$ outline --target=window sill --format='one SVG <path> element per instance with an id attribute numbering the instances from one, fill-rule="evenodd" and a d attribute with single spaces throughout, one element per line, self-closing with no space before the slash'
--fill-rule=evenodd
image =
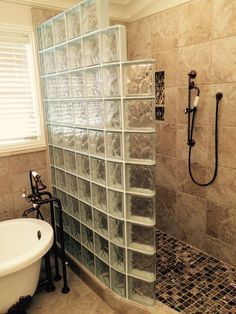
<path id="1" fill-rule="evenodd" d="M 19 155 L 36 152 L 45 151 L 46 151 L 46 145 L 44 144 L 38 144 L 34 146 L 21 147 L 17 148 L 17 149 L 13 147 L 10 147 L 6 149 L 2 149 L 2 152 L 0 152 L 0 158 L 3 157 L 7 157 L 12 156 Z"/>

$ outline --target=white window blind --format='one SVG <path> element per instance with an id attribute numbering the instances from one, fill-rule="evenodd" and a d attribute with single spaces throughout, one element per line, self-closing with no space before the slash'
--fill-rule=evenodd
<path id="1" fill-rule="evenodd" d="M 42 142 L 42 135 L 39 110 L 39 98 L 37 94 L 33 51 L 32 44 L 27 36 L 21 37 L 25 40 L 19 40 L 20 36 L 17 36 L 14 41 L 14 37 L 8 38 L 4 40 L 0 36 L 0 150 L 17 150 L 36 145 Z"/>

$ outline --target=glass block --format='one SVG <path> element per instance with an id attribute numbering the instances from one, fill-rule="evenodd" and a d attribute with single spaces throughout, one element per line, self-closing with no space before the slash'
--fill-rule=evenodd
<path id="1" fill-rule="evenodd" d="M 87 69 L 85 72 L 86 82 L 86 93 L 87 97 L 102 97 L 102 80 L 101 69 L 100 67 L 96 67 L 96 68 Z"/>
<path id="2" fill-rule="evenodd" d="M 74 121 L 75 125 L 85 127 L 87 127 L 88 123 L 87 118 L 87 105 L 85 100 L 75 100 L 77 101 L 72 101 L 74 116 Z"/>
<path id="3" fill-rule="evenodd" d="M 88 110 L 88 124 L 90 128 L 104 128 L 104 105 L 102 101 L 97 101 L 93 100 L 95 101 L 89 101 L 87 102 Z"/>
<path id="4" fill-rule="evenodd" d="M 150 128 L 155 129 L 154 105 L 154 100 L 152 99 L 135 99 L 131 100 L 124 100 L 125 116 L 125 127 L 128 129 L 137 128 L 135 129 L 143 128 L 147 129 Z"/>
<path id="5" fill-rule="evenodd" d="M 83 129 L 75 128 L 75 142 L 76 150 L 79 151 L 86 153 L 88 153 L 88 131 L 85 129 Z"/>
<path id="6" fill-rule="evenodd" d="M 46 87 L 43 88 L 44 92 L 45 98 L 50 99 L 60 98 L 61 94 L 59 93 L 58 88 L 60 81 L 60 77 L 49 77 L 44 80 L 44 86 L 46 83 Z"/>
<path id="7" fill-rule="evenodd" d="M 70 96 L 69 76 L 68 74 L 60 74 L 62 75 L 57 75 L 56 80 L 56 87 L 55 85 L 56 91 L 56 97 L 64 99 L 65 98 L 69 98 Z"/>
<path id="8" fill-rule="evenodd" d="M 123 188 L 123 164 L 119 163 L 113 162 L 108 161 L 107 164 L 108 179 L 108 183 L 109 187 Z"/>
<path id="9" fill-rule="evenodd" d="M 112 28 L 114 29 L 109 29 L 102 32 L 101 34 L 102 44 L 102 48 L 103 56 L 102 60 L 104 63 L 108 62 L 112 62 L 119 61 L 120 57 L 119 48 L 120 50 L 119 43 L 119 28 Z"/>
<path id="10" fill-rule="evenodd" d="M 155 190 L 154 173 L 155 175 L 155 166 L 137 165 L 132 164 L 128 164 L 126 165 L 127 183 L 127 189 L 130 191 L 147 193 L 148 194 L 152 194 Z"/>
<path id="11" fill-rule="evenodd" d="M 125 272 L 126 266 L 126 258 L 125 249 L 121 247 L 117 246 L 112 243 L 110 245 L 110 249 L 111 261 L 112 267 L 119 271 Z"/>
<path id="12" fill-rule="evenodd" d="M 127 227 L 128 245 L 129 247 L 149 253 L 154 253 L 156 249 L 155 246 L 155 227 L 149 227 L 136 224 L 128 223 L 127 222 Z"/>
<path id="13" fill-rule="evenodd" d="M 110 236 L 110 240 L 116 244 L 120 245 L 124 245 L 125 243 L 125 237 L 124 222 L 120 220 L 113 218 L 109 217 L 109 224 Z"/>
<path id="14" fill-rule="evenodd" d="M 110 281 L 109 266 L 98 258 L 99 257 L 95 257 L 96 269 L 96 275 L 105 285 L 109 287 L 110 285 Z"/>
<path id="15" fill-rule="evenodd" d="M 112 100 L 110 101 L 106 101 L 104 102 L 105 106 L 105 127 L 108 128 L 120 129 L 122 125 L 121 118 L 121 104 L 119 100 Z"/>
<path id="16" fill-rule="evenodd" d="M 110 66 L 107 66 L 103 67 L 103 89 L 104 97 L 119 97 L 121 92 L 120 89 L 120 66 L 118 65 L 114 65 Z"/>
<path id="17" fill-rule="evenodd" d="M 138 279 L 130 277 L 129 278 L 128 282 L 129 286 L 129 299 L 130 299 L 136 302 L 141 303 L 147 306 L 153 306 L 155 303 L 155 282 L 152 283 L 148 282 Z"/>
<path id="18" fill-rule="evenodd" d="M 55 57 L 54 48 L 49 50 L 48 50 L 44 52 L 43 57 L 44 55 L 44 66 L 45 74 L 49 74 L 57 72 L 56 71 Z"/>
<path id="19" fill-rule="evenodd" d="M 54 40 L 55 44 L 58 44 L 63 42 L 66 41 L 66 31 L 65 20 L 65 16 L 63 12 L 62 14 L 61 14 L 57 16 L 53 19 L 53 28 Z"/>
<path id="20" fill-rule="evenodd" d="M 63 127 L 63 141 L 64 147 L 70 149 L 74 149 L 75 143 L 75 141 L 74 128 L 68 127 Z"/>
<path id="21" fill-rule="evenodd" d="M 74 258 L 81 262 L 82 262 L 82 255 L 81 244 L 77 241 L 75 239 L 71 238 L 71 250 L 69 252 Z"/>
<path id="22" fill-rule="evenodd" d="M 90 177 L 90 165 L 89 156 L 81 154 L 76 154 L 76 165 L 77 173 L 78 175 L 89 179 Z"/>
<path id="23" fill-rule="evenodd" d="M 80 207 L 81 217 L 81 221 L 88 226 L 93 228 L 93 221 L 92 210 L 91 206 L 88 205 L 80 201 Z"/>
<path id="24" fill-rule="evenodd" d="M 40 71 L 41 76 L 45 75 L 46 74 L 45 70 L 44 55 L 43 53 L 39 53 L 39 57 Z"/>
<path id="25" fill-rule="evenodd" d="M 97 1 L 95 0 L 90 0 L 86 1 L 81 4 L 82 28 L 83 34 L 94 31 L 95 30 L 99 28 L 99 21 L 98 14 Z"/>
<path id="26" fill-rule="evenodd" d="M 155 197 L 148 197 L 136 195 L 126 194 L 126 198 L 127 202 L 126 206 L 127 212 L 127 218 L 131 220 L 134 220 L 141 223 L 143 222 L 153 224 L 155 221 Z"/>
<path id="27" fill-rule="evenodd" d="M 73 196 L 78 197 L 77 183 L 77 179 L 76 176 L 72 175 L 73 174 L 66 173 L 66 187 L 67 193 L 72 195 Z"/>
<path id="28" fill-rule="evenodd" d="M 78 4 L 77 6 L 71 9 L 66 12 L 67 33 L 67 38 L 68 40 L 78 36 L 81 34 L 81 27 L 80 20 L 81 22 L 80 15 L 80 7 Z"/>
<path id="29" fill-rule="evenodd" d="M 82 46 L 81 39 L 77 39 L 73 41 L 68 43 L 69 62 L 69 65 L 71 70 L 79 68 L 83 66 L 83 59 Z"/>
<path id="30" fill-rule="evenodd" d="M 90 35 L 83 38 L 83 48 L 84 62 L 85 66 L 89 66 L 93 65 L 100 64 L 100 48 L 99 37 L 99 33 L 95 33 L 97 34 Z"/>
<path id="31" fill-rule="evenodd" d="M 125 156 L 127 160 L 141 160 L 154 161 L 155 159 L 155 133 L 126 133 L 125 136 L 126 152 Z"/>
<path id="32" fill-rule="evenodd" d="M 84 75 L 84 71 L 77 71 L 75 72 L 71 72 L 70 74 L 71 92 L 71 97 L 74 98 L 78 98 L 85 97 L 85 84 Z"/>
<path id="33" fill-rule="evenodd" d="M 94 240 L 93 231 L 89 228 L 85 226 L 82 223 L 81 226 L 81 230 L 82 240 L 82 244 L 86 246 L 89 249 L 93 251 L 94 247 Z"/>
<path id="34" fill-rule="evenodd" d="M 99 183 L 105 184 L 106 182 L 106 176 L 105 161 L 101 159 L 93 158 L 91 158 L 91 179 Z"/>
<path id="35" fill-rule="evenodd" d="M 124 91 L 126 96 L 136 96 L 140 95 L 149 96 L 153 96 L 154 94 L 154 64 L 150 63 L 130 63 L 125 65 L 124 66 Z"/>
<path id="36" fill-rule="evenodd" d="M 70 233 L 76 240 L 80 241 L 80 222 L 77 220 L 71 217 L 70 218 Z"/>
<path id="37" fill-rule="evenodd" d="M 64 240 L 65 250 L 67 250 L 67 251 L 71 249 L 71 239 L 72 239 L 70 235 L 68 233 L 64 232 Z"/>
<path id="38" fill-rule="evenodd" d="M 60 102 L 58 101 L 45 101 L 45 105 L 46 121 L 49 122 L 60 123 L 61 121 L 61 113 Z"/>
<path id="39" fill-rule="evenodd" d="M 67 44 L 63 44 L 55 48 L 56 63 L 57 71 L 58 72 L 65 71 L 69 69 L 68 62 L 68 57 Z"/>
<path id="40" fill-rule="evenodd" d="M 67 194 L 64 192 L 58 189 L 57 190 L 57 197 L 60 201 L 61 202 L 62 210 L 68 213 L 68 207 L 67 198 Z"/>
<path id="41" fill-rule="evenodd" d="M 56 182 L 56 186 L 61 189 L 64 189 L 65 191 L 66 181 L 65 172 L 61 170 L 57 169 L 55 169 Z"/>
<path id="42" fill-rule="evenodd" d="M 67 210 L 69 214 L 78 220 L 80 219 L 79 203 L 77 198 L 73 197 L 69 195 L 67 195 Z"/>
<path id="43" fill-rule="evenodd" d="M 95 233 L 95 253 L 102 259 L 106 262 L 109 262 L 109 245 L 108 240 L 107 240 Z"/>
<path id="44" fill-rule="evenodd" d="M 43 48 L 42 32 L 42 28 L 43 27 L 40 26 L 36 27 L 37 37 L 37 41 L 39 50 L 42 50 Z"/>
<path id="45" fill-rule="evenodd" d="M 52 141 L 53 145 L 58 146 L 62 146 L 62 127 L 59 125 L 55 125 L 51 126 Z"/>
<path id="46" fill-rule="evenodd" d="M 92 185 L 92 190 L 93 206 L 94 206 L 99 209 L 105 211 L 107 210 L 107 203 L 106 188 L 103 187 L 99 185 L 93 184 Z"/>
<path id="47" fill-rule="evenodd" d="M 43 44 L 43 48 L 45 49 L 54 45 L 53 39 L 52 22 L 53 21 L 51 21 L 47 22 L 48 23 L 42 25 L 42 34 Z"/>
<path id="48" fill-rule="evenodd" d="M 155 266 L 156 262 L 156 258 L 155 254 L 153 255 L 149 255 L 129 250 L 128 251 L 128 268 L 129 274 L 133 275 L 142 279 L 152 282 L 156 280 Z"/>
<path id="49" fill-rule="evenodd" d="M 60 168 L 64 168 L 64 154 L 63 149 L 62 149 L 55 147 L 54 148 L 54 158 L 55 166 Z"/>
<path id="50" fill-rule="evenodd" d="M 75 153 L 70 151 L 64 150 L 65 166 L 65 170 L 75 173 L 76 172 L 76 168 Z"/>
<path id="51" fill-rule="evenodd" d="M 123 274 L 112 269 L 111 270 L 111 287 L 113 291 L 122 297 L 126 297 L 126 276 Z"/>
<path id="52" fill-rule="evenodd" d="M 56 175 L 55 168 L 53 167 L 51 167 L 51 173 L 52 185 L 56 186 L 57 185 L 56 182 Z"/>
<path id="53" fill-rule="evenodd" d="M 68 233 L 70 233 L 70 216 L 63 211 L 62 213 L 63 225 L 63 230 L 67 232 Z"/>
<path id="54" fill-rule="evenodd" d="M 104 156 L 105 149 L 104 144 L 104 132 L 100 131 L 89 131 L 90 145 L 90 153 L 92 154 Z"/>
<path id="55" fill-rule="evenodd" d="M 95 209 L 94 208 L 93 214 L 94 212 L 94 225 L 95 231 L 102 235 L 106 236 L 107 238 L 108 234 L 108 220 L 107 215 Z"/>
<path id="56" fill-rule="evenodd" d="M 95 273 L 94 255 L 93 253 L 92 253 L 84 247 L 82 245 L 82 262 L 85 267 L 93 273 Z"/>
<path id="57" fill-rule="evenodd" d="M 54 158 L 53 146 L 48 145 L 50 146 L 48 146 L 48 151 L 50 163 L 51 165 L 55 165 Z"/>
<path id="58" fill-rule="evenodd" d="M 123 193 L 115 191 L 109 190 L 108 191 L 108 212 L 113 215 L 119 218 L 125 217 L 124 216 L 124 197 Z"/>
<path id="59" fill-rule="evenodd" d="M 61 119 L 60 123 L 67 124 L 73 124 L 73 109 L 71 101 L 63 100 L 61 101 L 60 102 L 61 115 Z"/>
<path id="60" fill-rule="evenodd" d="M 52 129 L 52 125 L 48 124 L 46 124 L 47 136 L 48 140 L 48 144 L 51 145 L 53 144 L 53 136 Z"/>
<path id="61" fill-rule="evenodd" d="M 121 159 L 122 157 L 122 134 L 117 132 L 106 132 L 106 157 L 111 158 L 117 159 Z"/>
<path id="62" fill-rule="evenodd" d="M 42 95 L 43 99 L 50 99 L 48 91 L 48 79 L 50 78 L 41 78 L 42 88 Z"/>
<path id="63" fill-rule="evenodd" d="M 79 198 L 84 201 L 90 203 L 91 201 L 91 195 L 90 182 L 81 178 L 78 178 L 78 184 Z"/>

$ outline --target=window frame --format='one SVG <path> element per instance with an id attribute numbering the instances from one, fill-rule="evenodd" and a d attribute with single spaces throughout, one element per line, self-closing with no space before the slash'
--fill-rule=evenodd
<path id="1" fill-rule="evenodd" d="M 36 40 L 36 36 L 33 27 L 28 26 L 0 24 L 0 37 L 8 36 L 17 36 L 15 35 L 26 37 L 29 39 L 29 43 L 31 51 L 31 58 L 30 62 L 32 67 L 31 70 L 34 74 L 32 78 L 33 80 L 33 94 L 35 98 L 36 112 L 36 118 L 38 123 L 39 131 L 39 137 L 37 140 L 33 140 L 27 143 L 12 144 L 0 146 L 0 157 L 13 155 L 32 152 L 46 150 L 45 126 L 44 119 L 44 115 L 43 102 L 41 88 L 38 56 L 37 51 Z"/>

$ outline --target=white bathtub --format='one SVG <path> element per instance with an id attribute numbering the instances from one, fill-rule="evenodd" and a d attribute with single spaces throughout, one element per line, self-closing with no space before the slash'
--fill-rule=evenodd
<path id="1" fill-rule="evenodd" d="M 6 313 L 11 306 L 22 296 L 33 295 L 37 287 L 39 277 L 41 261 L 42 256 L 49 250 L 53 242 L 53 230 L 50 224 L 44 221 L 30 218 L 15 219 L 0 222 L 0 313 Z M 41 233 L 41 239 L 37 238 L 39 233 Z"/>

